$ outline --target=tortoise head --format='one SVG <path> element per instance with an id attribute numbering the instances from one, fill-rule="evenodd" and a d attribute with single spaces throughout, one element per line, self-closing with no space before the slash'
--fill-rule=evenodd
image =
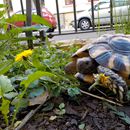
<path id="1" fill-rule="evenodd" d="M 97 67 L 98 65 L 96 61 L 90 57 L 82 57 L 84 58 L 79 58 L 77 61 L 77 66 L 76 64 L 77 70 L 78 72 L 84 74 L 91 74 L 96 72 L 97 71 Z"/>
<path id="2" fill-rule="evenodd" d="M 75 60 L 69 63 L 65 66 L 65 73 L 68 74 L 72 74 L 73 75 L 77 73 L 76 66 L 76 62 L 78 61 Z"/>

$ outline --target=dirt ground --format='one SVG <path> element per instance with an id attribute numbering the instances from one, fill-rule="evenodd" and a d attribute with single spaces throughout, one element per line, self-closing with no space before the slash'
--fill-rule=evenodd
<path id="1" fill-rule="evenodd" d="M 86 95 L 81 95 L 74 99 L 65 95 L 58 98 L 52 99 L 46 103 L 51 104 L 53 104 L 51 108 L 45 110 L 45 106 L 43 106 L 41 110 L 38 111 L 25 126 L 22 130 L 130 130 L 130 126 L 127 125 L 124 121 L 119 119 L 110 109 L 108 109 L 107 105 L 102 101 Z M 56 109 L 60 103 L 64 103 L 65 105 L 65 114 L 57 115 L 56 113 Z M 120 109 L 126 113 L 127 113 L 128 116 L 130 116 L 130 108 L 129 106 L 125 107 L 117 107 Z"/>

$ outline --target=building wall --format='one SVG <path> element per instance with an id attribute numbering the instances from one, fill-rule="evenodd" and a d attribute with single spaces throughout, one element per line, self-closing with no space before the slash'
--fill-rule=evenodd
<path id="1" fill-rule="evenodd" d="M 13 12 L 16 12 L 22 9 L 21 8 L 20 0 L 12 0 L 13 10 Z M 24 9 L 26 9 L 26 0 L 22 0 Z M 32 8 L 34 8 L 34 4 L 32 0 Z"/>
<path id="2" fill-rule="evenodd" d="M 73 27 L 70 26 L 70 22 L 74 19 L 73 7 L 73 4 L 69 4 L 71 5 L 67 4 L 66 6 L 65 1 L 66 0 L 58 0 L 59 7 L 60 19 L 61 28 L 65 29 L 69 29 Z M 90 8 L 91 7 L 91 3 L 90 0 L 75 0 L 76 4 L 76 7 L 77 15 L 78 13 Z M 45 7 L 53 14 L 54 14 L 57 19 L 56 3 L 56 0 L 51 0 L 51 2 L 50 4 L 50 0 L 45 0 Z M 94 3 L 95 3 L 99 0 L 95 0 Z"/>
<path id="3" fill-rule="evenodd" d="M 58 0 L 59 8 L 59 12 L 62 13 L 72 12 L 73 10 L 73 5 L 65 5 L 65 0 Z M 77 11 L 80 11 L 86 9 L 86 6 L 91 5 L 89 4 L 91 3 L 86 0 L 76 0 L 76 7 Z M 57 0 L 51 0 L 51 2 L 50 4 L 50 0 L 45 0 L 45 5 L 48 9 L 49 10 L 54 14 L 56 14 L 56 2 L 55 1 Z"/>
<path id="4" fill-rule="evenodd" d="M 66 29 L 70 28 L 70 23 L 74 18 L 73 8 L 73 4 L 68 4 L 71 3 L 72 3 L 73 0 L 58 0 L 59 8 L 60 18 L 61 28 L 68 28 Z M 91 7 L 91 3 L 90 1 L 92 0 L 75 0 L 76 2 L 76 7 L 77 15 L 78 13 L 90 8 Z M 57 19 L 56 1 L 57 0 L 44 0 L 45 6 L 51 13 L 55 15 L 56 19 Z M 21 8 L 20 0 L 12 0 L 13 10 L 13 12 L 16 12 L 22 9 Z M 26 8 L 26 0 L 22 0 L 24 8 L 25 10 Z M 33 0 L 32 1 L 32 8 L 34 8 Z M 100 0 L 93 0 L 95 1 L 95 3 Z M 4 2 L 2 1 L 4 0 L 0 0 L 0 3 Z"/>

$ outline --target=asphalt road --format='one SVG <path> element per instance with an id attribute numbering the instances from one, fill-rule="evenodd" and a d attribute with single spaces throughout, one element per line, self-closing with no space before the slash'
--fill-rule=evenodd
<path id="1" fill-rule="evenodd" d="M 102 31 L 100 32 L 88 32 L 84 33 L 86 32 L 82 33 L 68 34 L 64 35 L 66 34 L 62 35 L 56 35 L 50 40 L 55 41 L 61 41 L 64 40 L 62 41 L 67 40 L 81 39 L 87 39 L 96 38 L 100 36 L 100 35 L 107 34 L 112 34 L 115 32 L 113 31 Z"/>

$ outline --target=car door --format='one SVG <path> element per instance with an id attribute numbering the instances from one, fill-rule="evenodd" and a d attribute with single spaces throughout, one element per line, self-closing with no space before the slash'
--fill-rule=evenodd
<path id="1" fill-rule="evenodd" d="M 97 4 L 96 4 L 94 8 L 94 16 L 95 24 L 102 24 L 100 25 L 105 24 L 111 23 L 110 22 L 110 2 L 101 2 Z"/>

